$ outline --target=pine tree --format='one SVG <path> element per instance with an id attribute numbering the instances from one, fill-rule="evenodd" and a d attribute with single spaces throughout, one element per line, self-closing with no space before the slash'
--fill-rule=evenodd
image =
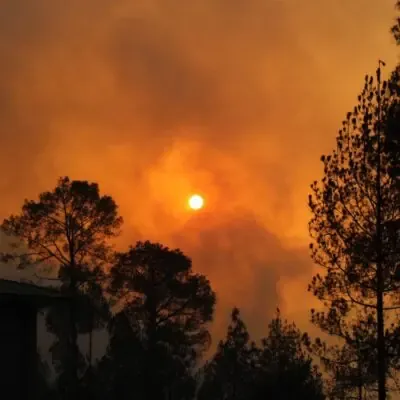
<path id="1" fill-rule="evenodd" d="M 308 348 L 313 355 L 318 357 L 321 364 L 327 374 L 325 381 L 329 399 L 350 399 L 365 400 L 369 394 L 375 394 L 377 378 L 375 357 L 371 357 L 370 349 L 370 345 L 360 342 L 352 342 L 349 344 L 345 343 L 340 345 L 330 345 L 318 338 L 314 342 L 308 341 Z M 354 334 L 360 338 L 367 336 L 363 334 Z"/>
<path id="2" fill-rule="evenodd" d="M 19 215 L 13 215 L 4 220 L 1 228 L 5 233 L 18 239 L 23 247 L 17 248 L 14 253 L 3 255 L 6 260 L 19 259 L 20 266 L 47 264 L 48 268 L 55 269 L 62 284 L 60 289 L 70 297 L 68 309 L 62 306 L 55 308 L 48 313 L 47 324 L 51 331 L 57 335 L 57 341 L 53 346 L 53 359 L 61 374 L 59 382 L 63 384 L 67 398 L 77 398 L 79 390 L 79 372 L 85 361 L 79 349 L 77 342 L 78 334 L 91 332 L 95 316 L 98 323 L 108 315 L 108 308 L 103 296 L 100 281 L 103 274 L 103 267 L 111 262 L 112 249 L 107 240 L 117 235 L 122 222 L 117 206 L 110 196 L 100 195 L 98 184 L 85 181 L 71 181 L 67 176 L 60 179 L 54 190 L 41 193 L 38 201 L 30 201 L 26 200 Z"/>
<path id="3" fill-rule="evenodd" d="M 249 397 L 255 400 L 271 398 L 278 398 L 282 400 L 324 400 L 323 388 L 321 375 L 317 369 L 313 364 L 311 358 L 308 354 L 303 342 L 304 336 L 294 323 L 290 323 L 282 318 L 278 309 L 276 315 L 272 320 L 269 325 L 268 333 L 262 341 L 258 365 L 257 379 L 255 396 Z"/>
<path id="4" fill-rule="evenodd" d="M 303 343 L 303 335 L 295 325 L 282 320 L 279 309 L 274 319 L 270 322 L 268 332 L 259 347 L 251 340 L 245 324 L 240 316 L 239 310 L 235 308 L 232 312 L 230 325 L 225 339 L 219 343 L 216 353 L 203 369 L 203 380 L 198 396 L 198 400 L 258 400 L 271 399 L 294 400 L 324 400 L 321 375 L 313 365 Z"/>
<path id="5" fill-rule="evenodd" d="M 191 260 L 178 249 L 171 249 L 158 243 L 139 242 L 125 253 L 118 254 L 117 261 L 110 271 L 111 286 L 110 291 L 116 300 L 118 307 L 122 307 L 117 319 L 125 322 L 122 326 L 129 325 L 133 333 L 131 340 L 132 345 L 136 341 L 137 358 L 141 360 L 140 371 L 142 390 L 148 400 L 168 398 L 186 398 L 186 392 L 200 357 L 209 346 L 210 338 L 208 326 L 212 319 L 215 305 L 215 295 L 206 277 L 193 271 Z M 118 349 L 117 343 L 121 343 L 121 330 L 114 329 L 112 335 L 114 346 L 109 348 L 109 356 L 118 362 L 122 354 Z"/>
<path id="6" fill-rule="evenodd" d="M 312 312 L 312 321 L 327 333 L 343 338 L 350 347 L 361 340 L 369 345 L 371 354 L 376 354 L 378 390 L 380 400 L 386 399 L 388 373 L 393 361 L 389 355 L 388 348 L 396 328 L 392 324 L 396 309 L 400 308 L 399 281 L 396 277 L 396 269 L 399 262 L 399 231 L 400 205 L 399 188 L 392 171 L 393 155 L 384 144 L 392 110 L 399 102 L 398 90 L 388 81 L 381 82 L 381 61 L 375 79 L 367 75 L 363 90 L 353 111 L 348 113 L 337 138 L 337 149 L 330 154 L 322 157 L 324 176 L 321 182 L 316 181 L 311 185 L 312 193 L 309 198 L 309 205 L 313 215 L 310 224 L 310 233 L 314 241 L 310 246 L 313 260 L 327 272 L 314 276 L 309 290 L 322 301 L 327 310 L 323 312 Z M 362 324 L 363 328 L 359 330 L 354 328 Z M 366 336 L 360 338 L 361 333 Z"/>
<path id="7" fill-rule="evenodd" d="M 242 320 L 238 308 L 233 308 L 231 315 L 231 320 L 225 340 L 221 341 L 213 358 L 207 363 L 203 369 L 203 382 L 198 397 L 199 400 L 242 400 L 249 399 L 254 389 L 256 367 L 259 351 L 251 340 L 245 324 Z"/>

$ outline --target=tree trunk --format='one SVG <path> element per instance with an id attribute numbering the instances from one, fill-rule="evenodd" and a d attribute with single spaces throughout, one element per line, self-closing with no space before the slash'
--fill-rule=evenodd
<path id="1" fill-rule="evenodd" d="M 92 366 L 93 360 L 93 340 L 94 322 L 94 313 L 91 313 L 90 320 L 89 342 L 88 345 L 89 346 L 88 353 L 88 366 L 91 370 Z"/>
<path id="2" fill-rule="evenodd" d="M 165 397 L 164 388 L 161 380 L 160 373 L 164 371 L 159 371 L 159 361 L 157 355 L 157 310 L 154 298 L 154 294 L 149 294 L 147 301 L 147 308 L 149 315 L 148 324 L 148 346 L 146 360 L 146 386 L 145 390 L 147 394 L 147 400 L 164 400 Z"/>
<path id="3" fill-rule="evenodd" d="M 78 369 L 79 357 L 78 336 L 76 312 L 77 313 L 75 301 L 77 298 L 77 289 L 78 285 L 77 274 L 77 267 L 75 259 L 74 238 L 70 236 L 69 227 L 69 223 L 68 225 L 67 236 L 69 245 L 70 261 L 69 269 L 70 277 L 69 292 L 71 297 L 70 300 L 70 334 L 71 356 L 71 369 L 70 373 L 71 383 L 71 393 L 70 391 L 71 400 L 79 398 L 79 390 Z"/>
<path id="4" fill-rule="evenodd" d="M 70 337 L 71 353 L 70 390 L 70 399 L 74 400 L 78 398 L 78 382 L 78 369 L 79 351 L 77 342 L 78 338 L 78 334 L 76 324 L 76 309 L 75 305 L 76 293 L 76 284 L 74 279 L 71 279 L 70 290 L 71 295 L 70 312 Z"/>
<path id="5" fill-rule="evenodd" d="M 384 276 L 382 254 L 382 233 L 381 229 L 382 225 L 382 209 L 381 182 L 381 153 L 382 149 L 381 128 L 381 106 L 380 102 L 381 92 L 380 86 L 381 82 L 380 77 L 381 73 L 380 64 L 377 71 L 378 93 L 378 110 L 377 133 L 378 138 L 377 159 L 376 190 L 377 194 L 376 215 L 376 244 L 377 264 L 376 268 L 377 280 L 377 340 L 378 362 L 378 400 L 386 400 L 386 363 L 384 325 Z"/>
<path id="6" fill-rule="evenodd" d="M 377 314 L 378 346 L 378 400 L 386 400 L 386 367 L 385 344 L 384 329 L 383 306 L 383 292 L 378 293 L 377 310 Z"/>

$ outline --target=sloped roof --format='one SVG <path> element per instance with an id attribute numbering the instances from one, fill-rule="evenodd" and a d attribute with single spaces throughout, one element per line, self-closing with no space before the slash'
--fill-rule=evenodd
<path id="1" fill-rule="evenodd" d="M 54 301 L 58 299 L 65 299 L 66 297 L 56 290 L 54 289 L 43 287 L 29 283 L 9 280 L 4 279 L 0 279 L 0 301 L 5 300 L 13 299 L 14 300 L 25 300 L 31 302 L 39 307 L 45 307 L 46 305 L 50 305 Z"/>

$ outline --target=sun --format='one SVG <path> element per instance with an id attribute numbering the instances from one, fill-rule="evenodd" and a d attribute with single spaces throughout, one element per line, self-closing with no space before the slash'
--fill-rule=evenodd
<path id="1" fill-rule="evenodd" d="M 198 210 L 204 207 L 204 201 L 203 197 L 197 194 L 194 195 L 192 195 L 189 199 L 189 207 L 194 210 Z"/>

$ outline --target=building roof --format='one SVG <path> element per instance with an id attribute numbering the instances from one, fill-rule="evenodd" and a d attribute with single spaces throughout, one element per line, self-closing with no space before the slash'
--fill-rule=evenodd
<path id="1" fill-rule="evenodd" d="M 37 306 L 38 308 L 45 307 L 51 304 L 55 301 L 67 298 L 55 289 L 38 286 L 31 283 L 21 282 L 3 279 L 0 279 L 0 302 L 8 301 L 26 301 L 33 305 Z"/>

